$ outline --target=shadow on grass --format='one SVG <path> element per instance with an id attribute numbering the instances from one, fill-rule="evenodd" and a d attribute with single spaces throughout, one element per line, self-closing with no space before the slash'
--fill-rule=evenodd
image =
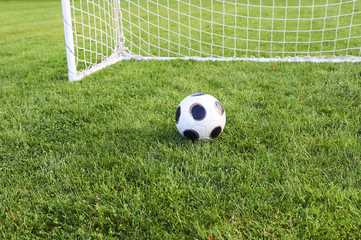
<path id="1" fill-rule="evenodd" d="M 128 128 L 126 127 L 122 128 L 118 128 L 113 131 L 113 134 L 115 134 L 119 137 L 124 140 L 129 144 L 131 143 L 135 145 L 145 145 L 150 146 L 155 144 L 159 144 L 174 145 L 181 146 L 187 144 L 191 142 L 183 138 L 177 130 L 175 126 L 163 125 L 164 126 L 159 126 L 152 128 Z"/>

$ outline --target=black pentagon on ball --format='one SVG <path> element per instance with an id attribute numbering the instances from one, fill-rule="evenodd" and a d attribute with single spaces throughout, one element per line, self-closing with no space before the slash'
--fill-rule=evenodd
<path id="1" fill-rule="evenodd" d="M 218 127 L 215 127 L 212 131 L 210 135 L 210 138 L 213 139 L 219 136 L 222 131 L 222 129 L 219 125 Z"/>
<path id="2" fill-rule="evenodd" d="M 196 131 L 189 129 L 187 131 L 186 129 L 183 133 L 184 137 L 187 139 L 188 139 L 192 141 L 197 141 L 199 139 L 199 135 Z"/>
<path id="3" fill-rule="evenodd" d="M 215 107 L 218 113 L 222 116 L 224 113 L 224 109 L 222 105 L 219 101 L 216 101 L 215 103 Z"/>
<path id="4" fill-rule="evenodd" d="M 207 95 L 204 93 L 197 93 L 190 95 L 193 97 L 198 96 Z"/>
<path id="5" fill-rule="evenodd" d="M 176 114 L 175 119 L 176 125 L 179 121 L 179 120 L 181 112 L 181 108 L 179 105 L 176 111 Z"/>
<path id="6" fill-rule="evenodd" d="M 206 116 L 206 110 L 202 105 L 198 104 L 193 104 L 190 109 L 190 113 L 191 113 L 194 119 L 199 121 L 204 119 Z"/>

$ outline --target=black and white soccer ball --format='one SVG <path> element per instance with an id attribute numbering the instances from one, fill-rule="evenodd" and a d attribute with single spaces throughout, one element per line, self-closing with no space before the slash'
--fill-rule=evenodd
<path id="1" fill-rule="evenodd" d="M 225 111 L 221 103 L 217 99 L 212 96 L 208 94 L 201 93 L 198 93 L 188 96 L 182 100 L 178 106 L 175 119 L 176 125 L 178 130 L 182 136 L 193 141 L 204 140 L 211 140 L 219 136 L 223 130 L 225 125 L 226 120 L 226 116 Z"/>

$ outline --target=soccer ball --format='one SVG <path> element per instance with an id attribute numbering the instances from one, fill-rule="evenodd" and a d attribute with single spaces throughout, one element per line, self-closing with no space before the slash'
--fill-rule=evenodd
<path id="1" fill-rule="evenodd" d="M 210 95 L 202 93 L 198 93 L 188 96 L 181 101 L 177 108 L 175 120 L 177 129 L 182 136 L 193 141 L 204 140 L 208 139 L 211 140 L 219 136 L 223 130 L 225 125 L 226 119 L 226 115 L 223 107 L 217 99 Z"/>

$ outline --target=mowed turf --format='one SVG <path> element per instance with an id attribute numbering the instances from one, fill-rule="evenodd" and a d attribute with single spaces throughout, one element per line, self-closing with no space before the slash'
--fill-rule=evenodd
<path id="1" fill-rule="evenodd" d="M 60 1 L 0 1 L 0 166 L 0 238 L 5 239 L 117 239 L 222 239 L 267 238 L 292 239 L 306 238 L 329 239 L 361 239 L 361 198 L 360 194 L 361 182 L 361 63 L 328 64 L 292 63 L 163 61 L 123 61 L 74 83 L 68 83 Z M 176 107 L 185 96 L 198 92 L 209 93 L 221 101 L 227 114 L 227 122 L 223 133 L 215 141 L 195 143 L 184 140 L 177 131 L 174 122 Z"/>

